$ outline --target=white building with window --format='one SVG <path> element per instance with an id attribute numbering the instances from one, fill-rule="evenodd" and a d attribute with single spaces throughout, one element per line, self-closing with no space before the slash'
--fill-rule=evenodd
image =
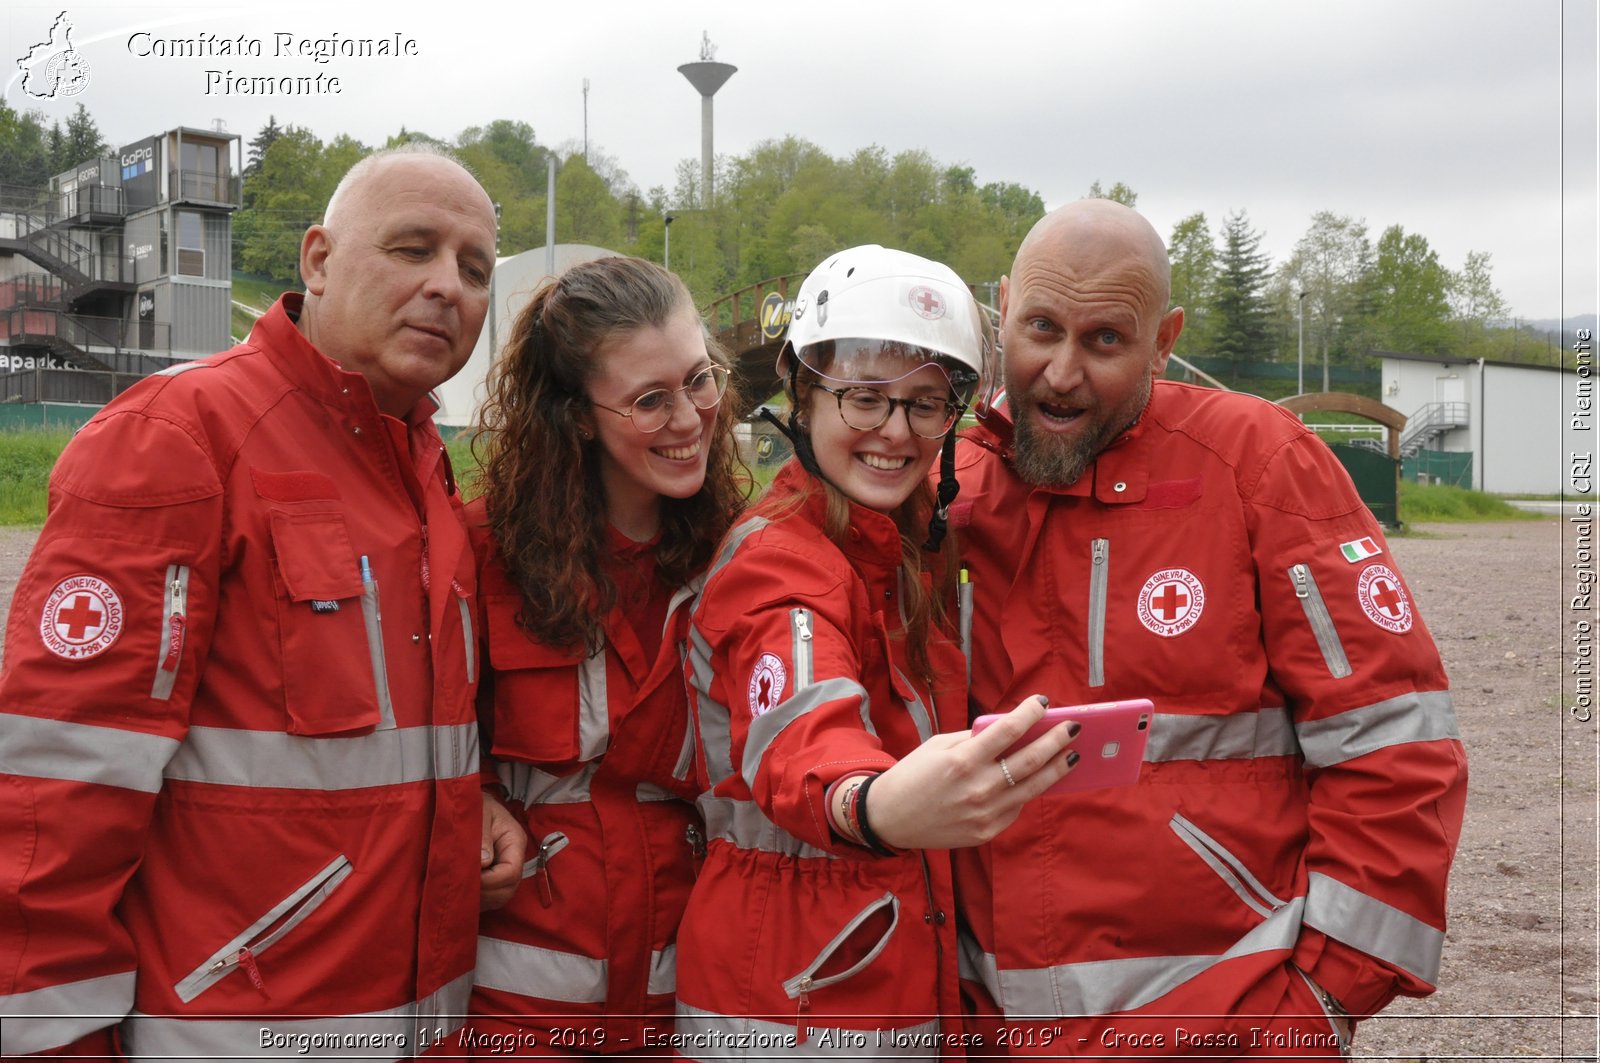
<path id="1" fill-rule="evenodd" d="M 1461 461 L 1470 461 L 1470 487 L 1499 494 L 1559 494 L 1568 482 L 1570 453 L 1594 453 L 1593 431 L 1573 431 L 1570 414 L 1581 380 L 1576 372 L 1552 366 L 1382 352 L 1375 352 L 1382 362 L 1382 402 L 1409 417 L 1400 441 L 1403 460 L 1423 454 L 1462 455 Z"/>

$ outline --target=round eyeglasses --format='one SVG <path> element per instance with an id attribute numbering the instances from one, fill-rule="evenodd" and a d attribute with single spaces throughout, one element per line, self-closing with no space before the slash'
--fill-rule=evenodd
<path id="1" fill-rule="evenodd" d="M 962 411 L 962 407 L 943 398 L 928 396 L 894 399 L 874 388 L 860 386 L 836 389 L 816 383 L 816 388 L 835 396 L 841 417 L 847 426 L 858 431 L 870 431 L 880 428 L 888 421 L 896 407 L 904 409 L 909 428 L 915 435 L 930 439 L 941 438 L 950 430 Z"/>
<path id="2" fill-rule="evenodd" d="M 641 433 L 654 433 L 664 427 L 673 415 L 678 393 L 682 392 L 697 409 L 708 410 L 715 408 L 721 401 L 726 391 L 731 370 L 726 367 L 713 364 L 694 374 L 684 386 L 674 389 L 662 388 L 649 391 L 635 398 L 626 409 L 617 409 L 591 401 L 594 406 L 630 419 Z"/>

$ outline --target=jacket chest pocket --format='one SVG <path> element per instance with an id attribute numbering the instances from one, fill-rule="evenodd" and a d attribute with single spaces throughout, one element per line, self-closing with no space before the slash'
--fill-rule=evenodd
<path id="1" fill-rule="evenodd" d="M 534 640 L 516 621 L 523 602 L 520 596 L 483 595 L 489 662 L 494 671 L 494 710 L 492 752 L 496 757 L 548 764 L 566 764 L 595 758 L 606 749 L 608 731 L 605 650 L 589 657 L 582 646 L 554 647 Z"/>
<path id="2" fill-rule="evenodd" d="M 274 512 L 270 521 L 279 585 L 277 608 L 283 684 L 290 734 L 325 735 L 395 726 L 384 653 L 378 584 L 365 560 L 357 557 L 341 514 L 293 514 Z"/>

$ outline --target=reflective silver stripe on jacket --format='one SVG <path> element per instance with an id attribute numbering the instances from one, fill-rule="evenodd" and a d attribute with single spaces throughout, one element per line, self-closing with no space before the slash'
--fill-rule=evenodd
<path id="1" fill-rule="evenodd" d="M 455 725 L 400 728 L 345 738 L 304 737 L 277 732 L 193 726 L 177 754 L 169 762 L 164 775 L 170 780 L 248 787 L 338 791 L 475 775 L 479 769 L 478 728 L 474 722 Z"/>
<path id="2" fill-rule="evenodd" d="M 856 680 L 841 677 L 821 681 L 796 689 L 795 693 L 765 713 L 753 719 L 748 729 L 741 767 L 741 776 L 753 791 L 761 762 L 771 744 L 786 727 L 802 715 L 831 702 L 852 698 L 859 699 L 860 715 L 865 718 L 869 709 L 867 692 Z M 707 737 L 708 742 L 714 740 L 725 743 L 723 749 L 731 743 L 731 734 L 719 734 Z M 717 722 L 722 724 L 727 718 L 723 715 Z"/>
<path id="3" fill-rule="evenodd" d="M 647 993 L 651 995 L 668 995 L 676 992 L 676 945 L 672 944 L 661 950 L 652 950 L 650 968 L 647 983 Z"/>
<path id="4" fill-rule="evenodd" d="M 1141 957 L 1073 963 L 1034 969 L 998 970 L 994 955 L 984 954 L 966 957 L 962 969 L 974 972 L 1011 1019 L 1047 1016 L 1103 1015 L 1143 1007 L 1224 960 L 1278 950 L 1291 951 L 1299 935 L 1305 898 L 1295 898 L 1284 905 L 1220 955 L 1184 955 Z"/>
<path id="5" fill-rule="evenodd" d="M 424 999 L 382 1011 L 304 1019 L 286 1019 L 255 1017 L 230 1020 L 155 1017 L 134 1011 L 122 1028 L 129 1058 L 172 1057 L 195 1059 L 395 1060 L 420 1056 L 441 1037 L 448 1038 L 463 1025 L 472 983 L 470 971 Z"/>
<path id="6" fill-rule="evenodd" d="M 690 695 L 696 702 L 700 744 L 704 752 L 710 784 L 714 787 L 732 776 L 731 747 L 731 722 L 728 708 L 711 695 L 712 673 L 710 661 L 712 653 L 710 646 L 698 629 L 691 624 L 688 633 L 688 650 Z"/>
<path id="7" fill-rule="evenodd" d="M 525 762 L 495 761 L 496 775 L 507 790 L 508 797 L 527 806 L 538 804 L 576 804 L 590 802 L 592 781 L 599 767 L 598 761 L 586 764 L 581 770 L 569 776 L 560 776 L 545 772 Z"/>
<path id="8" fill-rule="evenodd" d="M 1378 750 L 1401 744 L 1459 738 L 1452 700 L 1447 691 L 1409 693 L 1377 703 L 1349 710 L 1324 719 L 1300 722 L 1297 729 L 1307 764 L 1316 767 L 1326 767 L 1348 761 Z"/>
<path id="9" fill-rule="evenodd" d="M 1264 918 L 1270 917 L 1272 913 L 1286 903 L 1274 894 L 1235 856 L 1223 845 L 1180 814 L 1174 814 L 1169 822 L 1171 828 L 1233 891 L 1241 901 Z"/>
<path id="10" fill-rule="evenodd" d="M 813 846 L 789 834 L 771 822 L 754 802 L 714 796 L 708 792 L 698 799 L 697 804 L 705 824 L 708 838 L 722 839 L 741 849 L 783 854 L 801 858 L 836 859 L 835 854 Z"/>
<path id="11" fill-rule="evenodd" d="M 69 1044 L 94 1031 L 115 1023 L 133 1007 L 137 972 L 129 971 L 75 982 L 54 985 L 30 991 L 0 996 L 0 1044 L 8 1055 L 36 1053 Z"/>
<path id="12" fill-rule="evenodd" d="M 939 1022 L 934 1020 L 901 1027 L 886 1026 L 878 1030 L 848 1030 L 806 1023 L 806 1042 L 798 1043 L 795 1024 L 732 1016 L 697 1009 L 678 1000 L 673 1047 L 685 1058 L 699 1060 L 748 1059 L 815 1059 L 826 1056 L 850 1059 L 889 1058 L 900 1060 L 935 1060 L 940 1058 Z M 890 1021 L 889 1017 L 879 1017 L 882 1022 Z"/>
<path id="13" fill-rule="evenodd" d="M 1215 716 L 1158 713 L 1154 717 L 1144 759 L 1148 762 L 1239 759 L 1293 755 L 1300 752 L 1293 727 L 1285 710 L 1277 707 Z"/>
<path id="14" fill-rule="evenodd" d="M 1308 925 L 1361 951 L 1403 969 L 1431 985 L 1437 983 L 1444 935 L 1442 931 L 1348 885 L 1319 872 L 1311 872 L 1304 919 Z"/>
<path id="15" fill-rule="evenodd" d="M 110 786 L 146 793 L 157 793 L 162 786 L 162 771 L 180 747 L 177 739 L 124 729 L 53 720 L 17 714 L 0 714 L 0 774 Z"/>
<path id="16" fill-rule="evenodd" d="M 917 692 L 916 688 L 900 669 L 894 667 L 894 672 L 905 688 L 913 691 L 911 699 L 902 699 L 918 732 L 920 742 L 926 742 L 931 738 L 934 732 L 932 717 L 928 707 Z"/>
<path id="17" fill-rule="evenodd" d="M 578 670 L 579 704 L 579 760 L 594 761 L 606 751 L 609 739 L 608 703 L 605 646 L 602 647 L 583 661 Z"/>
<path id="18" fill-rule="evenodd" d="M 727 565 L 744 541 L 751 535 L 770 524 L 769 518 L 754 516 L 742 521 L 731 529 L 721 550 L 707 570 L 704 580 L 708 581 Z"/>
<path id="19" fill-rule="evenodd" d="M 494 990 L 559 1002 L 599 1004 L 605 1002 L 608 974 L 608 961 L 481 935 L 478 939 L 476 984 Z"/>

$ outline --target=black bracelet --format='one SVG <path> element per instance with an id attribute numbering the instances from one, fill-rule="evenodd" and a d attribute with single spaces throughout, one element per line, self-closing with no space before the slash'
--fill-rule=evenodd
<path id="1" fill-rule="evenodd" d="M 869 823 L 867 804 L 871 784 L 882 775 L 878 773 L 867 777 L 860 785 L 855 794 L 856 806 L 856 825 L 860 830 L 866 846 L 873 853 L 880 856 L 892 856 L 901 855 L 901 851 L 888 846 L 872 829 Z"/>

